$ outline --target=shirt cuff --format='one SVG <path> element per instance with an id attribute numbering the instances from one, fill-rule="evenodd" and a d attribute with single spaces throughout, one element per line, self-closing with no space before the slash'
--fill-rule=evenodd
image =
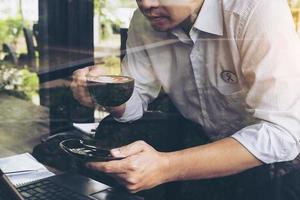
<path id="1" fill-rule="evenodd" d="M 263 162 L 267 164 L 278 162 L 289 161 L 295 159 L 299 152 L 299 144 L 295 140 L 290 134 L 289 132 L 282 128 L 276 125 L 266 122 L 261 123 L 249 126 L 237 132 L 233 135 L 231 137 L 235 139 L 239 142 L 252 154 L 258 159 Z"/>
<path id="2" fill-rule="evenodd" d="M 140 119 L 143 115 L 143 111 L 142 102 L 139 96 L 136 91 L 134 91 L 131 97 L 126 103 L 125 111 L 122 116 L 123 117 L 118 118 L 114 118 L 116 121 L 121 122 L 129 122 L 134 121 Z"/>

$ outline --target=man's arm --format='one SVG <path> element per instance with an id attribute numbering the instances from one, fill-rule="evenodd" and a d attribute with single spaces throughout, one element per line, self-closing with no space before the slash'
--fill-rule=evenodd
<path id="1" fill-rule="evenodd" d="M 71 84 L 70 87 L 73 93 L 74 98 L 78 100 L 81 104 L 86 106 L 89 107 L 95 107 L 95 104 L 90 95 L 87 89 L 86 84 L 86 76 L 89 75 L 94 75 L 92 76 L 106 74 L 106 73 L 102 68 L 95 66 L 89 66 L 91 67 L 86 67 L 75 71 L 73 74 L 73 79 Z M 115 117 L 120 118 L 123 114 L 125 112 L 126 106 L 124 103 L 123 105 L 115 107 L 106 107 L 105 109 Z"/>
<path id="2" fill-rule="evenodd" d="M 144 40 L 143 36 L 149 31 L 147 26 L 145 26 L 146 20 L 138 9 L 134 14 L 132 19 L 130 25 L 128 32 L 128 37 L 126 45 L 126 55 L 123 60 L 122 65 L 122 74 L 131 77 L 135 79 L 135 86 L 134 91 L 132 96 L 126 104 L 125 110 L 121 118 L 115 119 L 122 122 L 132 121 L 136 120 L 142 117 L 144 111 L 146 111 L 149 103 L 157 97 L 160 91 L 161 87 L 160 83 L 158 81 L 156 76 L 153 71 L 152 66 L 147 53 L 146 45 L 143 40 Z"/>
<path id="3" fill-rule="evenodd" d="M 121 118 L 123 115 L 126 109 L 126 104 L 122 104 L 122 105 L 115 107 L 106 107 L 105 110 L 111 114 L 114 118 Z"/>
<path id="4" fill-rule="evenodd" d="M 201 179 L 219 177 L 235 174 L 250 168 L 258 166 L 263 163 L 256 158 L 243 146 L 239 142 L 232 138 L 226 138 L 219 141 L 205 145 L 200 146 L 176 152 L 168 153 L 167 158 L 169 163 L 169 167 L 168 180 L 166 181 L 184 180 Z"/>
<path id="5" fill-rule="evenodd" d="M 144 44 L 141 37 L 142 33 L 148 32 L 143 26 L 145 20 L 140 12 L 136 11 L 132 19 L 128 32 L 128 36 L 126 48 L 127 48 L 126 55 L 123 60 L 122 65 L 122 74 L 131 77 L 135 79 L 135 87 L 131 98 L 123 105 L 116 107 L 105 108 L 117 121 L 124 122 L 133 121 L 142 117 L 144 111 L 146 111 L 149 103 L 158 96 L 161 87 L 157 80 L 152 68 L 151 63 L 148 58 Z M 100 75 L 107 74 L 103 68 L 92 66 L 77 70 L 73 74 L 73 80 L 71 86 L 73 92 L 73 96 L 83 105 L 90 107 L 94 107 L 95 105 L 86 88 L 86 78 L 87 74 L 94 75 Z"/>
<path id="6" fill-rule="evenodd" d="M 225 139 L 209 144 L 174 152 L 166 153 L 158 152 L 146 143 L 139 141 L 117 149 L 112 150 L 112 154 L 116 157 L 123 157 L 125 158 L 119 161 L 104 162 L 88 163 L 86 166 L 92 169 L 106 172 L 119 180 L 121 184 L 125 185 L 130 192 L 137 192 L 141 190 L 149 189 L 155 186 L 166 182 L 182 180 L 188 180 L 201 179 L 231 175 L 262 164 L 259 160 L 258 160 L 250 153 L 238 142 L 232 138 L 225 138 Z"/>
<path id="7" fill-rule="evenodd" d="M 232 136 L 247 148 L 256 157 L 265 163 L 272 163 L 292 160 L 299 154 L 300 128 L 300 103 L 299 99 L 300 93 L 299 87 L 300 83 L 300 70 L 299 66 L 300 60 L 300 42 L 295 30 L 292 17 L 286 1 L 277 0 L 273 1 L 266 0 L 262 0 L 257 3 L 250 15 L 241 20 L 237 42 L 239 47 L 241 58 L 241 69 L 246 83 L 249 89 L 245 101 L 248 110 L 259 123 L 249 125 Z"/>

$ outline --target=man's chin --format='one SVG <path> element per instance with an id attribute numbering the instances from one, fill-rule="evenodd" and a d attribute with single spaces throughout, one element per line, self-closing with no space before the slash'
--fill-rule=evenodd
<path id="1" fill-rule="evenodd" d="M 169 31 L 169 28 L 168 27 L 164 27 L 156 26 L 152 25 L 152 27 L 155 31 L 160 32 L 165 32 Z"/>

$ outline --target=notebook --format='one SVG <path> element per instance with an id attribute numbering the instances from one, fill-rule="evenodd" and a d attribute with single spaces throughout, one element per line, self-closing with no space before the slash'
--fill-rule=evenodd
<path id="1" fill-rule="evenodd" d="M 55 175 L 53 173 L 48 170 L 45 166 L 40 163 L 29 153 L 22 153 L 24 154 L 20 154 L 3 158 L 0 158 L 0 168 L 14 185 L 17 186 L 45 178 Z"/>

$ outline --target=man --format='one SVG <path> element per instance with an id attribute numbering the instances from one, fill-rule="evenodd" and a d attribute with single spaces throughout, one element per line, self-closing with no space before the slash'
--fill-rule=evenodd
<path id="1" fill-rule="evenodd" d="M 280 0 L 148 0 L 136 0 L 139 8 L 134 14 L 128 34 L 127 55 L 123 63 L 123 74 L 134 77 L 136 82 L 134 94 L 126 104 L 109 110 L 118 121 L 130 121 L 139 119 L 151 101 L 157 97 L 161 87 L 165 90 L 183 116 L 190 120 L 202 125 L 207 135 L 215 142 L 175 152 L 165 153 L 157 151 L 142 141 L 112 150 L 113 156 L 125 158 L 119 161 L 88 163 L 89 168 L 106 172 L 117 178 L 132 192 L 148 189 L 160 184 L 172 181 L 204 179 L 228 176 L 265 164 L 294 160 L 300 151 L 300 91 L 297 87 L 300 83 L 300 44 L 294 29 L 293 22 L 286 0 Z M 94 68 L 86 68 L 75 72 L 72 87 L 76 98 L 86 105 L 91 105 L 91 101 L 86 95 L 84 78 L 87 73 L 100 74 L 99 70 Z"/>

